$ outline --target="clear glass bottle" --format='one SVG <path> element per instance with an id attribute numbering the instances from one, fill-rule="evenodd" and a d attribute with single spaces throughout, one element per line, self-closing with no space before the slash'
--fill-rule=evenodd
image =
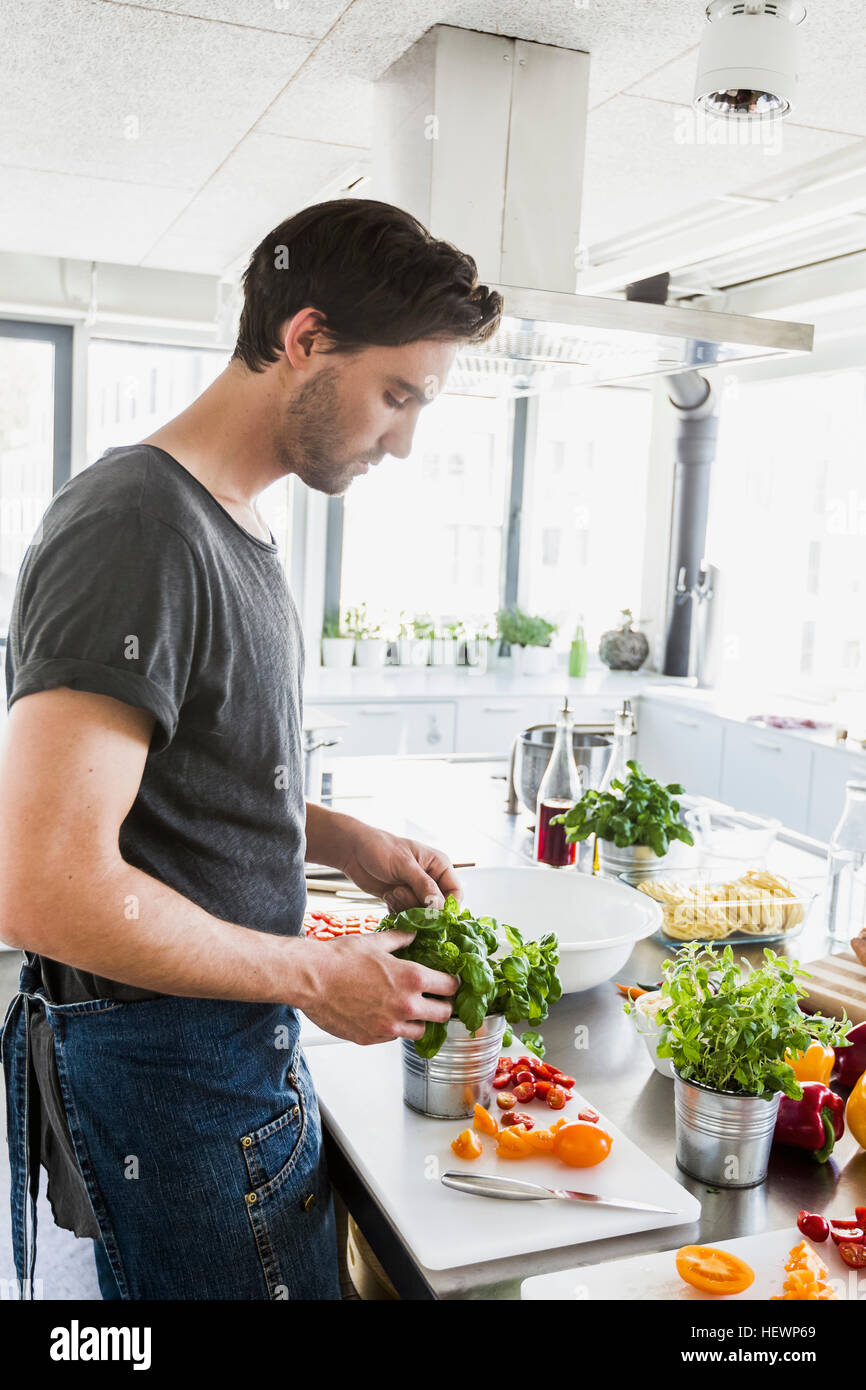
<path id="1" fill-rule="evenodd" d="M 536 809 L 535 860 L 546 865 L 559 868 L 573 867 L 576 861 L 576 843 L 567 843 L 565 825 L 550 825 L 552 819 L 567 812 L 581 797 L 583 790 L 583 777 L 574 757 L 573 740 L 573 715 L 566 698 L 557 720 L 555 739 L 549 763 L 539 786 Z"/>
<path id="2" fill-rule="evenodd" d="M 600 792 L 609 791 L 612 781 L 616 780 L 624 782 L 628 775 L 627 762 L 635 755 L 633 750 L 635 727 L 630 700 L 624 698 L 622 708 L 615 714 L 614 723 L 613 746 L 607 767 L 598 788 Z M 592 870 L 595 875 L 599 872 L 599 858 L 597 838 L 594 844 Z"/>
<path id="3" fill-rule="evenodd" d="M 849 780 L 846 784 L 846 799 L 842 816 L 833 834 L 829 848 L 825 922 L 827 932 L 833 942 L 846 944 L 866 926 L 866 780 Z"/>

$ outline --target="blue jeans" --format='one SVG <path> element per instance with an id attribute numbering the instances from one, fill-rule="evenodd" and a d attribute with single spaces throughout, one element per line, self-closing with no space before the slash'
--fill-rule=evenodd
<path id="1" fill-rule="evenodd" d="M 121 1299 L 339 1299 L 334 1213 L 324 1159 L 318 1103 L 300 1045 L 298 1015 L 289 1007 L 170 997 L 132 1002 L 102 999 L 67 1005 L 48 1003 L 34 967 L 27 963 L 3 1030 L 3 1058 L 6 1071 L 16 1270 L 23 1284 L 31 1273 L 35 1244 L 28 1246 L 27 1223 L 34 1215 L 32 1180 L 28 1212 L 28 1167 L 32 1178 L 27 1011 L 44 1007 L 53 1032 L 60 1088 L 73 1147 L 101 1235 L 100 1287 L 107 1296 L 109 1268 Z"/>

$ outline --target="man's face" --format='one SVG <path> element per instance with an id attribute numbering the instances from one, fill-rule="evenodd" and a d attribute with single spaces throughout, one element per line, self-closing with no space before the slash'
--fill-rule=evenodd
<path id="1" fill-rule="evenodd" d="M 419 411 L 440 393 L 456 352 L 456 343 L 423 340 L 401 347 L 370 347 L 347 353 L 317 353 L 307 378 L 291 397 L 284 412 L 276 442 L 278 453 L 287 470 L 298 475 L 308 486 L 332 496 L 344 493 L 354 479 L 388 454 L 404 459 L 409 455 Z"/>

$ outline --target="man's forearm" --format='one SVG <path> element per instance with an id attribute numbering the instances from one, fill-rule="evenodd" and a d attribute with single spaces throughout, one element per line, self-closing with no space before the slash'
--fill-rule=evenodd
<path id="1" fill-rule="evenodd" d="M 306 802 L 306 858 L 308 862 L 324 864 L 340 869 L 344 868 L 351 841 L 363 823 L 352 817 L 323 807 L 314 802 Z"/>
<path id="2" fill-rule="evenodd" d="M 144 989 L 183 996 L 286 1003 L 304 1009 L 315 999 L 315 958 L 305 938 L 283 937 L 257 931 L 220 920 L 161 882 L 118 858 L 110 863 L 77 862 L 61 872 L 44 864 L 37 886 L 23 886 L 12 896 L 8 882 L 0 897 L 0 936 L 14 944 L 77 968 Z"/>

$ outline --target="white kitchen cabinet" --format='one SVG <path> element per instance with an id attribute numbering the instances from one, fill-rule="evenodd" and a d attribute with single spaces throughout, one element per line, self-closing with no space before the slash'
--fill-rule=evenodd
<path id="1" fill-rule="evenodd" d="M 648 774 L 663 783 L 680 782 L 688 793 L 718 799 L 720 794 L 723 735 L 723 722 L 716 716 L 698 710 L 659 700 L 641 699 L 637 716 L 638 742 L 638 758 Z"/>
<path id="2" fill-rule="evenodd" d="M 853 752 L 843 747 L 832 747 L 814 746 L 813 751 L 811 790 L 806 831 L 808 835 L 825 842 L 829 841 L 836 826 L 842 815 L 845 799 L 845 784 L 848 779 L 866 779 L 866 754 Z"/>
<path id="3" fill-rule="evenodd" d="M 555 716 L 555 701 L 549 696 L 527 698 L 490 696 L 462 699 L 457 707 L 457 726 L 456 751 L 461 754 L 498 754 L 504 757 L 509 755 L 514 738 L 524 729 L 533 724 L 551 722 Z"/>
<path id="4" fill-rule="evenodd" d="M 784 734 L 770 728 L 761 728 L 725 721 L 721 787 L 721 800 L 741 810 L 777 818 L 787 827 L 808 834 L 811 775 L 814 747 L 806 740 Z"/>
<path id="5" fill-rule="evenodd" d="M 456 705 L 451 701 L 401 702 L 390 700 L 352 703 L 342 702 L 333 706 L 336 716 L 348 726 L 338 731 L 341 742 L 327 751 L 329 756 L 362 756 L 446 754 L 455 752 Z"/>

